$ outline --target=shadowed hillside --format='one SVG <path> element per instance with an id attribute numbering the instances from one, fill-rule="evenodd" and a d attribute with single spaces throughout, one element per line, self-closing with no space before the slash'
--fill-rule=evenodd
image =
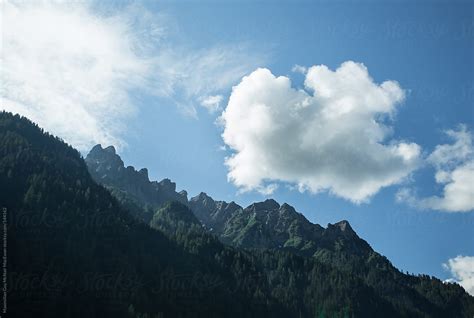
<path id="1" fill-rule="evenodd" d="M 1 203 L 8 211 L 8 255 L 9 317 L 254 317 L 361 317 L 376 316 L 399 317 L 471 317 L 474 311 L 474 300 L 456 284 L 444 284 L 433 278 L 402 275 L 353 232 L 346 221 L 324 228 L 291 219 L 303 217 L 288 207 L 271 201 L 255 204 L 245 209 L 238 208 L 231 214 L 234 219 L 245 212 L 252 215 L 230 223 L 228 246 L 223 244 L 223 236 L 210 233 L 209 228 L 193 211 L 184 193 L 175 196 L 166 183 L 163 187 L 149 182 L 145 172 L 127 168 L 129 176 L 126 182 L 116 182 L 112 174 L 105 184 L 112 192 L 94 181 L 78 152 L 57 138 L 46 133 L 25 118 L 2 112 L 0 116 L 0 179 Z M 289 248 L 276 248 L 267 244 L 276 238 L 264 236 L 266 217 L 278 230 L 278 236 Z M 302 247 L 313 242 L 317 247 L 313 256 Z M 142 188 L 133 183 L 137 173 L 141 175 Z M 298 237 L 309 243 L 297 244 Z M 248 231 L 238 228 L 243 223 Z M 127 186 L 135 187 L 134 193 Z"/>

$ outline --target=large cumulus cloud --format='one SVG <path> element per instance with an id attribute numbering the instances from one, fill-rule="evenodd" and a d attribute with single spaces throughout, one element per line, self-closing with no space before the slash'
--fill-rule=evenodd
<path id="1" fill-rule="evenodd" d="M 389 140 L 392 130 L 390 124 L 397 107 L 404 99 L 404 92 L 396 81 L 386 81 L 379 85 L 372 80 L 364 64 L 347 61 L 334 71 L 323 65 L 310 67 L 305 74 L 305 89 L 294 89 L 288 77 L 273 75 L 269 69 L 257 69 L 234 87 L 227 106 L 222 115 L 222 122 L 224 126 L 223 140 L 234 152 L 226 161 L 229 170 L 228 178 L 243 191 L 254 190 L 265 192 L 275 188 L 275 180 L 298 185 L 300 190 L 308 190 L 312 192 L 327 191 L 357 203 L 366 201 L 383 187 L 398 183 L 406 177 L 417 166 L 420 155 L 420 148 L 417 144 L 396 140 Z"/>

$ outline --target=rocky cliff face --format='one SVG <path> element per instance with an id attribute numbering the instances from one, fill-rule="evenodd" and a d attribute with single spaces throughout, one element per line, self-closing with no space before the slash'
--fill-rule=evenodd
<path id="1" fill-rule="evenodd" d="M 373 251 L 367 243 L 358 237 L 351 227 L 348 221 L 343 221 L 333 224 L 328 224 L 327 228 L 311 223 L 291 206 L 285 203 L 281 205 L 272 199 L 254 203 L 245 208 L 233 202 L 217 201 L 203 192 L 188 201 L 186 191 L 176 192 L 176 184 L 167 179 L 158 182 L 149 180 L 147 169 L 136 170 L 132 166 L 125 167 L 123 162 L 112 146 L 104 148 L 100 145 L 96 145 L 86 157 L 86 162 L 91 174 L 96 181 L 106 186 L 141 219 L 150 222 L 154 214 L 165 203 L 172 201 L 177 201 L 188 206 L 195 216 L 207 231 L 214 234 L 223 242 L 229 245 L 244 248 L 265 248 L 290 250 L 306 256 L 320 255 L 328 252 L 343 251 L 347 254 L 369 255 Z M 143 213 L 143 208 L 149 212 Z"/>
<path id="2" fill-rule="evenodd" d="M 220 236 L 224 231 L 227 223 L 234 214 L 242 211 L 242 207 L 233 201 L 229 203 L 222 201 L 215 201 L 205 193 L 201 192 L 200 194 L 190 199 L 188 205 L 196 216 L 208 230 Z"/>
<path id="3" fill-rule="evenodd" d="M 244 208 L 232 202 L 215 201 L 204 192 L 188 201 L 189 206 L 201 222 L 211 231 L 220 237 L 222 241 L 230 245 L 246 248 L 266 248 L 291 250 L 303 255 L 310 256 L 321 250 L 335 251 L 342 250 L 349 254 L 362 254 L 367 255 L 373 251 L 367 242 L 358 237 L 351 227 L 348 221 L 344 220 L 334 224 L 328 224 L 326 229 L 317 224 L 310 223 L 302 214 L 297 212 L 293 207 L 285 203 L 281 205 L 272 199 L 254 203 Z"/>
<path id="4" fill-rule="evenodd" d="M 183 203 L 187 203 L 187 195 L 186 191 L 176 192 L 176 184 L 168 179 L 164 179 L 159 182 L 155 181 L 150 181 L 148 175 L 148 170 L 144 168 L 138 171 L 132 166 L 125 167 L 119 155 L 116 154 L 115 148 L 111 146 L 104 148 L 100 145 L 95 145 L 85 159 L 90 173 L 94 180 L 110 189 L 113 193 L 121 198 L 126 197 L 130 200 L 136 201 L 137 205 L 148 205 L 152 207 L 158 207 L 167 202 L 172 201 L 177 201 Z"/>

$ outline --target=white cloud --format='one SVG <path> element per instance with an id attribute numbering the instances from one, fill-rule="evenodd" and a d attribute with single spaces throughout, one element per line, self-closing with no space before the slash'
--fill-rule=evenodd
<path id="1" fill-rule="evenodd" d="M 474 296 L 474 256 L 461 256 L 461 255 L 451 259 L 449 259 L 447 263 L 442 265 L 445 269 L 450 271 L 453 277 L 454 278 L 447 280 L 450 282 L 456 282 L 462 286 L 468 293 Z"/>
<path id="2" fill-rule="evenodd" d="M 292 67 L 292 72 L 304 74 L 306 74 L 307 70 L 307 68 L 303 66 L 296 64 Z"/>
<path id="3" fill-rule="evenodd" d="M 278 184 L 274 183 L 269 183 L 271 184 L 266 184 L 266 185 L 261 187 L 258 189 L 261 194 L 265 196 L 269 196 L 273 194 L 278 188 Z"/>
<path id="4" fill-rule="evenodd" d="M 397 200 L 401 202 L 406 202 L 410 205 L 422 209 L 430 209 L 451 212 L 466 212 L 474 210 L 474 149 L 472 141 L 472 134 L 467 130 L 466 126 L 461 125 L 458 130 L 450 130 L 445 133 L 455 142 L 451 144 L 445 144 L 436 146 L 435 150 L 428 156 L 427 162 L 434 166 L 436 170 L 435 177 L 436 182 L 443 185 L 443 195 L 423 198 L 419 198 L 413 190 L 406 188 L 400 190 L 397 195 Z"/>
<path id="5" fill-rule="evenodd" d="M 7 2 L 2 4 L 3 29 L 2 34 L 3 43 L 1 51 L 2 77 L 1 99 L 2 109 L 22 114 L 81 149 L 86 149 L 93 141 L 121 146 L 123 142 L 119 138 L 122 120 L 134 113 L 135 109 L 130 104 L 127 89 L 141 85 L 142 77 L 147 75 L 147 65 L 134 54 L 131 43 L 128 39 L 129 31 L 118 20 L 110 18 L 100 19 L 91 15 L 83 5 L 23 4 L 16 5 Z"/>
<path id="6" fill-rule="evenodd" d="M 2 2 L 1 88 L 0 93 L 2 109 L 27 116 L 47 130 L 61 137 L 79 149 L 86 150 L 95 143 L 112 144 L 123 147 L 127 119 L 139 111 L 134 104 L 133 96 L 138 93 L 150 94 L 165 98 L 178 106 L 183 112 L 195 116 L 199 97 L 213 95 L 229 88 L 246 73 L 263 61 L 257 53 L 251 58 L 244 46 L 220 44 L 210 48 L 192 49 L 172 42 L 166 26 L 167 20 L 163 16 L 147 10 L 139 5 L 111 6 L 101 11 L 88 1 L 66 2 Z"/>
<path id="7" fill-rule="evenodd" d="M 428 160 L 429 162 L 439 169 L 444 169 L 459 165 L 459 164 L 468 160 L 473 160 L 474 150 L 472 140 L 472 134 L 467 129 L 466 125 L 460 125 L 458 130 L 449 130 L 445 132 L 447 136 L 454 140 L 454 144 L 445 144 L 436 146 L 435 150 L 429 155 Z"/>
<path id="8" fill-rule="evenodd" d="M 225 161 L 229 169 L 228 178 L 243 191 L 253 190 L 266 191 L 268 183 L 280 181 L 296 184 L 300 190 L 320 191 L 327 190 L 334 194 L 358 203 L 366 201 L 382 188 L 402 181 L 417 165 L 421 149 L 417 144 L 387 139 L 392 129 L 387 123 L 396 111 L 396 106 L 404 100 L 404 92 L 395 81 L 386 81 L 379 85 L 373 81 L 364 65 L 350 61 L 343 63 L 335 72 L 322 65 L 308 68 L 305 81 L 306 91 L 292 88 L 290 79 L 284 76 L 276 77 L 267 69 L 257 69 L 234 87 L 227 106 L 222 115 L 224 141 L 235 153 Z"/>
<path id="9" fill-rule="evenodd" d="M 159 49 L 153 60 L 155 68 L 154 72 L 159 75 L 155 86 L 154 93 L 159 96 L 171 98 L 180 108 L 185 113 L 192 116 L 197 116 L 196 105 L 201 105 L 204 97 L 221 95 L 216 94 L 228 89 L 252 69 L 263 63 L 264 57 L 256 52 L 249 54 L 250 49 L 242 45 L 219 45 L 214 47 L 192 51 L 176 47 Z"/>
<path id="10" fill-rule="evenodd" d="M 208 112 L 212 114 L 215 113 L 221 109 L 220 105 L 223 99 L 223 95 L 210 95 L 212 96 L 208 96 L 201 98 L 200 99 L 200 105 L 208 110 Z"/>

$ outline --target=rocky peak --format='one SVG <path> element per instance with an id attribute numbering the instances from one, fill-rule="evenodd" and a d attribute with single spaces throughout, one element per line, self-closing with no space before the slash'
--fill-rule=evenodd
<path id="1" fill-rule="evenodd" d="M 207 216 L 210 215 L 215 212 L 215 211 L 218 207 L 217 202 L 212 199 L 212 197 L 208 196 L 206 193 L 202 192 L 196 196 L 190 199 L 189 203 L 193 210 L 199 214 L 201 219 L 206 219 L 207 221 Z"/>
<path id="2" fill-rule="evenodd" d="M 183 190 L 178 193 L 181 197 L 185 199 L 186 203 L 188 200 L 187 198 L 188 194 L 186 190 Z"/>
<path id="3" fill-rule="evenodd" d="M 166 178 L 157 183 L 158 187 L 163 190 L 173 192 L 177 191 L 176 190 L 176 183 L 172 182 L 170 179 Z"/>
<path id="4" fill-rule="evenodd" d="M 228 202 L 227 209 L 232 210 L 241 209 L 241 206 L 236 203 L 234 202 L 236 201 L 231 201 L 229 204 Z"/>
<path id="5" fill-rule="evenodd" d="M 286 203 L 283 203 L 280 207 L 279 212 L 281 213 L 279 214 L 294 215 L 299 215 L 299 214 L 294 208 L 294 207 Z"/>
<path id="6" fill-rule="evenodd" d="M 257 211 L 269 211 L 279 209 L 280 207 L 279 203 L 277 202 L 273 199 L 268 199 L 262 202 L 257 202 L 250 205 L 247 209 L 249 209 Z"/>
<path id="7" fill-rule="evenodd" d="M 148 180 L 148 172 L 147 168 L 143 168 L 138 171 L 138 172 Z"/>
<path id="8" fill-rule="evenodd" d="M 106 147 L 105 149 L 99 144 L 94 146 L 85 159 L 86 162 L 90 168 L 102 177 L 116 171 L 120 171 L 124 169 L 124 164 L 120 157 L 116 154 L 115 149 L 113 146 Z"/>
<path id="9" fill-rule="evenodd" d="M 111 145 L 112 146 L 109 146 L 103 149 L 104 151 L 114 155 L 116 155 L 116 152 L 115 147 Z"/>
<path id="10" fill-rule="evenodd" d="M 164 179 L 159 182 L 149 180 L 148 169 L 143 168 L 138 171 L 132 166 L 125 167 L 123 162 L 113 146 L 109 146 L 104 148 L 99 144 L 92 148 L 85 160 L 92 177 L 98 182 L 111 188 L 119 189 L 122 193 L 126 193 L 130 197 L 143 203 L 155 207 L 159 207 L 164 203 L 170 201 L 178 201 L 187 205 L 187 193 L 183 191 L 176 193 L 176 184 L 169 179 Z"/>
<path id="11" fill-rule="evenodd" d="M 338 227 L 342 232 L 354 232 L 352 228 L 347 220 L 343 220 L 334 224 L 334 226 Z"/>
<path id="12" fill-rule="evenodd" d="M 103 148 L 101 144 L 96 144 L 91 150 L 87 156 L 88 157 L 93 157 L 97 158 L 106 157 L 112 158 L 112 157 L 116 156 L 116 151 L 114 147 L 113 146 L 109 146 L 105 148 Z"/>
<path id="13" fill-rule="evenodd" d="M 205 202 L 214 201 L 213 199 L 204 192 L 200 192 L 198 195 L 192 198 L 191 197 L 191 201 L 195 202 L 202 201 L 200 202 Z"/>
<path id="14" fill-rule="evenodd" d="M 355 231 L 352 228 L 350 224 L 347 220 L 343 220 L 333 224 L 328 223 L 327 231 L 332 232 L 337 232 L 342 234 L 345 236 L 352 236 L 356 235 Z"/>
<path id="15" fill-rule="evenodd" d="M 115 155 L 115 148 L 112 146 L 107 147 L 104 149 L 101 144 L 97 144 L 92 148 L 87 156 L 88 157 L 98 158 L 105 157 L 110 157 L 110 155 Z"/>
<path id="16" fill-rule="evenodd" d="M 97 145 L 93 146 L 94 147 L 90 150 L 89 155 L 99 152 L 103 151 L 102 145 L 100 144 L 95 144 Z"/>

